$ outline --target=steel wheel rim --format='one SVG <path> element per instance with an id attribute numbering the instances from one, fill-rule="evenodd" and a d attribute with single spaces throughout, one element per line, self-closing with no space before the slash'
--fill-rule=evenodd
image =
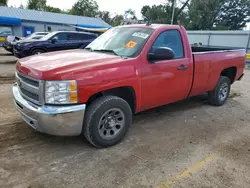
<path id="1" fill-rule="evenodd" d="M 105 112 L 104 112 L 99 121 L 98 128 L 98 132 L 102 139 L 109 140 L 114 138 L 118 135 L 119 135 L 123 128 L 125 124 L 125 116 L 121 109 L 117 108 L 113 108 L 111 109 L 110 109 Z"/>
<path id="2" fill-rule="evenodd" d="M 229 88 L 227 83 L 226 83 L 222 84 L 222 85 L 219 91 L 219 97 L 220 101 L 223 101 L 227 98 L 228 94 Z"/>
<path id="3" fill-rule="evenodd" d="M 36 52 L 35 55 L 37 55 L 41 54 L 41 52 Z"/>

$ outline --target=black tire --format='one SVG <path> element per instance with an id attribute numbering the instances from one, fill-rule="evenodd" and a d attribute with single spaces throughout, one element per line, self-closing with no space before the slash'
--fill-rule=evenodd
<path id="1" fill-rule="evenodd" d="M 212 91 L 208 93 L 208 98 L 209 104 L 216 106 L 220 106 L 224 104 L 227 100 L 230 93 L 231 85 L 231 81 L 228 77 L 222 76 L 221 76 L 217 84 L 215 89 Z M 224 92 L 224 95 L 222 91 L 224 87 L 227 87 L 227 92 Z"/>
<path id="2" fill-rule="evenodd" d="M 97 99 L 93 102 L 87 108 L 84 119 L 83 128 L 83 133 L 87 140 L 93 145 L 98 148 L 103 148 L 107 147 L 112 146 L 118 143 L 124 138 L 128 131 L 130 126 L 132 123 L 132 111 L 129 105 L 126 101 L 121 98 L 114 96 L 104 96 Z M 114 138 L 110 139 L 104 139 L 100 132 L 100 127 L 98 126 L 102 123 L 99 122 L 103 121 L 101 119 L 105 113 L 113 109 L 119 109 L 123 114 L 124 120 L 124 124 L 116 134 Z M 101 125 L 104 126 L 106 125 Z"/>
<path id="3" fill-rule="evenodd" d="M 41 49 L 36 49 L 32 51 L 31 54 L 32 55 L 37 55 L 43 53 L 45 53 L 45 51 Z"/>

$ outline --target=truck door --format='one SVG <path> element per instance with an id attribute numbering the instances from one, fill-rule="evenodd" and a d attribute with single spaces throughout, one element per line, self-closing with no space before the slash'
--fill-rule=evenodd
<path id="1" fill-rule="evenodd" d="M 172 49 L 175 55 L 174 59 L 168 60 L 155 61 L 154 63 L 148 61 L 142 65 L 142 93 L 141 95 L 142 109 L 147 109 L 159 106 L 180 100 L 184 99 L 188 94 L 189 90 L 191 86 L 192 78 L 192 68 L 189 66 L 192 66 L 190 58 L 185 57 L 184 49 L 180 32 L 177 30 L 168 30 L 163 32 L 157 37 L 152 46 L 150 50 L 150 54 L 154 52 L 156 48 L 163 47 L 167 47 Z"/>
<path id="2" fill-rule="evenodd" d="M 58 33 L 53 37 L 51 38 L 51 42 L 52 41 L 50 45 L 47 46 L 47 47 L 49 51 L 53 51 L 66 50 L 67 48 L 68 37 L 68 33 L 64 32 L 60 33 Z"/>
<path id="3" fill-rule="evenodd" d="M 80 44 L 81 36 L 81 34 L 75 33 L 69 33 L 68 38 L 67 45 L 67 49 L 75 49 L 79 48 Z"/>

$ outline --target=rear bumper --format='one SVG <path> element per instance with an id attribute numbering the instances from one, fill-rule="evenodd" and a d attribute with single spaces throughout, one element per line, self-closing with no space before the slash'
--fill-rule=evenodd
<path id="1" fill-rule="evenodd" d="M 14 84 L 12 90 L 14 98 L 14 102 L 16 107 L 22 118 L 26 123 L 37 131 L 52 135 L 67 136 L 73 136 L 80 135 L 82 130 L 83 120 L 85 112 L 86 106 L 85 104 L 80 105 L 60 106 L 38 106 L 26 100 L 22 97 L 16 84 Z"/>

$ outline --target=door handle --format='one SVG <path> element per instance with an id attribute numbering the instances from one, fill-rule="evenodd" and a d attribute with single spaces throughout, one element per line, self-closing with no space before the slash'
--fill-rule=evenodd
<path id="1" fill-rule="evenodd" d="M 185 70 L 189 67 L 185 65 L 184 65 L 180 65 L 178 68 L 178 70 Z"/>

